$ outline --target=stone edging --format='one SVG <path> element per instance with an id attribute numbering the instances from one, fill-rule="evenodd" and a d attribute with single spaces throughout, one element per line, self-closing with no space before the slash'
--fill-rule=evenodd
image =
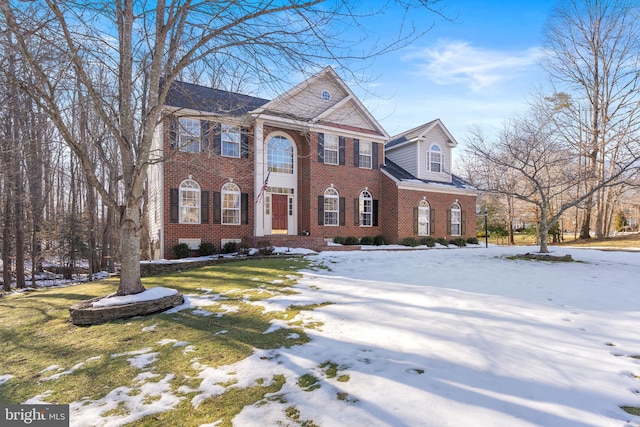
<path id="1" fill-rule="evenodd" d="M 73 325 L 85 326 L 98 324 L 113 320 L 155 313 L 180 305 L 184 302 L 183 294 L 179 293 L 177 294 L 149 301 L 143 301 L 127 304 L 103 307 L 93 307 L 92 304 L 97 301 L 106 297 L 100 297 L 79 302 L 71 305 L 69 309 Z"/>

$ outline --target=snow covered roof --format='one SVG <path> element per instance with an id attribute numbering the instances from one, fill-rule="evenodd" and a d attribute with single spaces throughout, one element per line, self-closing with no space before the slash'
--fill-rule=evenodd
<path id="1" fill-rule="evenodd" d="M 417 178 L 409 172 L 387 158 L 385 161 L 387 163 L 380 168 L 385 171 L 398 181 L 406 182 L 443 185 L 444 186 L 467 190 L 475 190 L 475 188 L 456 175 L 451 174 L 452 181 L 450 182 L 422 179 Z"/>

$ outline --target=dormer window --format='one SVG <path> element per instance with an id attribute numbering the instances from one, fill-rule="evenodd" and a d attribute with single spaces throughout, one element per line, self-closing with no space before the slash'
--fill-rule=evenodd
<path id="1" fill-rule="evenodd" d="M 427 170 L 431 172 L 435 172 L 439 173 L 442 172 L 443 155 L 439 146 L 435 144 L 433 144 L 428 151 L 427 160 Z"/>

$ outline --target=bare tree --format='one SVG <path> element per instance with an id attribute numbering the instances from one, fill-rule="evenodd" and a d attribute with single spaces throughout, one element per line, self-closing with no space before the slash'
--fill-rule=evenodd
<path id="1" fill-rule="evenodd" d="M 183 0 L 151 2 L 131 0 L 78 2 L 59 0 L 45 0 L 23 3 L 0 0 L 0 9 L 35 79 L 35 84 L 21 85 L 48 114 L 63 138 L 80 160 L 90 183 L 97 191 L 104 202 L 119 212 L 122 269 L 118 295 L 134 294 L 142 291 L 139 262 L 142 230 L 142 207 L 146 173 L 151 157 L 151 144 L 154 130 L 162 118 L 162 108 L 170 85 L 181 72 L 194 64 L 217 58 L 233 67 L 237 64 L 248 66 L 261 84 L 281 82 L 294 73 L 314 71 L 328 61 L 348 66 L 350 61 L 375 55 L 404 45 L 422 32 L 409 25 L 408 12 L 416 6 L 429 8 L 439 0 L 397 0 L 396 5 L 405 9 L 407 20 L 400 25 L 409 32 L 400 32 L 397 39 L 364 53 L 358 51 L 358 40 L 339 40 L 344 30 L 361 28 L 353 7 L 347 0 L 269 1 L 248 2 L 238 1 L 194 2 Z M 118 146 L 124 194 L 118 200 L 96 173 L 94 161 L 71 127 L 68 114 L 71 100 L 67 93 L 76 78 Z M 92 80 L 90 71 L 94 64 L 100 64 L 112 72 L 111 80 L 117 89 L 117 99 L 104 98 L 102 89 Z M 39 61 L 30 40 L 34 38 L 56 41 L 58 68 Z"/>
<path id="2" fill-rule="evenodd" d="M 585 199 L 584 207 L 585 211 L 580 238 L 590 238 L 592 209 L 596 208 L 595 231 L 597 239 L 603 237 L 607 214 L 606 210 L 609 186 L 600 185 L 616 172 L 615 168 L 627 151 L 621 146 L 637 133 L 640 126 L 640 118 L 638 86 L 640 82 L 640 9 L 637 2 L 625 0 L 564 0 L 553 12 L 545 33 L 546 46 L 548 54 L 545 65 L 554 83 L 565 99 L 563 126 L 558 127 L 569 143 L 579 148 L 589 176 L 582 191 L 594 195 Z"/>
<path id="3" fill-rule="evenodd" d="M 588 199 L 603 188 L 614 184 L 629 171 L 638 167 L 640 152 L 637 141 L 631 140 L 621 145 L 625 150 L 624 162 L 616 162 L 613 174 L 595 184 L 585 193 L 577 193 L 577 188 L 585 180 L 591 178 L 591 171 L 578 168 L 578 163 L 581 153 L 562 136 L 553 117 L 557 112 L 554 107 L 547 102 L 541 102 L 532 108 L 528 114 L 511 120 L 500 133 L 495 143 L 491 143 L 478 132 L 469 139 L 467 151 L 467 162 L 473 164 L 474 173 L 465 177 L 480 190 L 512 197 L 536 206 L 539 225 L 540 253 L 548 253 L 548 235 L 551 228 L 562 216 L 564 212 Z"/>

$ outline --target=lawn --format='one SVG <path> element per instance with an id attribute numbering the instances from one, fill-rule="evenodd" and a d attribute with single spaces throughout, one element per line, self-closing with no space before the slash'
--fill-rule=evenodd
<path id="1" fill-rule="evenodd" d="M 175 288 L 184 294 L 207 301 L 204 307 L 119 321 L 91 327 L 78 327 L 70 324 L 68 307 L 75 302 L 115 292 L 117 279 L 10 295 L 0 298 L 0 337 L 3 344 L 0 350 L 0 403 L 16 403 L 45 401 L 51 403 L 82 402 L 83 406 L 95 405 L 104 417 L 119 417 L 124 422 L 140 417 L 140 410 L 145 407 L 152 413 L 154 405 L 175 406 L 172 410 L 141 417 L 131 425 L 170 425 L 193 426 L 221 419 L 220 426 L 231 425 L 231 418 L 245 406 L 263 399 L 265 394 L 276 392 L 282 384 L 282 378 L 264 378 L 263 385 L 233 389 L 214 398 L 203 399 L 195 409 L 190 399 L 197 395 L 198 377 L 202 366 L 214 367 L 234 363 L 251 355 L 255 348 L 268 349 L 286 347 L 307 342 L 308 338 L 300 323 L 265 334 L 275 319 L 293 320 L 304 307 L 266 313 L 251 303 L 261 299 L 294 292 L 290 287 L 299 276 L 295 271 L 307 264 L 303 259 L 274 259 L 222 265 L 143 279 L 145 287 L 162 286 Z M 181 402 L 165 402 L 160 391 L 164 387 L 178 393 Z M 115 390 L 129 397 L 114 405 L 104 397 Z M 140 369 L 153 363 L 153 372 L 149 377 L 140 376 Z M 146 381 L 150 378 L 159 382 L 151 388 Z"/>
<path id="2" fill-rule="evenodd" d="M 0 359 L 0 403 L 70 403 L 72 426 L 182 426 L 190 427 L 249 426 L 439 426 L 458 425 L 533 427 L 640 426 L 640 339 L 635 331 L 640 320 L 637 279 L 640 275 L 640 253 L 607 251 L 551 246 L 553 255 L 570 254 L 575 262 L 549 262 L 518 259 L 517 254 L 535 251 L 536 247 L 478 247 L 413 250 L 367 250 L 348 252 L 325 252 L 305 258 L 274 258 L 219 265 L 144 279 L 144 285 L 176 288 L 188 298 L 185 307 L 160 314 L 89 327 L 75 327 L 69 321 L 68 307 L 74 302 L 113 292 L 118 284 L 112 280 L 0 297 Z"/>

